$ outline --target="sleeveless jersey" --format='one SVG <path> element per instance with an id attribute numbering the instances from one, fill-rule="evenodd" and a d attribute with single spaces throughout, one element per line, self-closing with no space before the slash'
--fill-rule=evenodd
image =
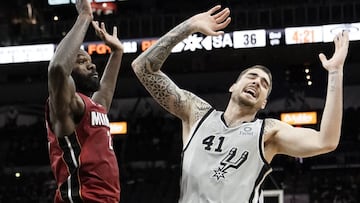
<path id="1" fill-rule="evenodd" d="M 54 202 L 87 202 L 118 203 L 120 200 L 120 185 L 118 164 L 116 156 L 113 149 L 108 118 L 106 114 L 106 110 L 100 105 L 95 103 L 88 97 L 82 94 L 78 93 L 85 103 L 85 111 L 82 119 L 75 129 L 74 133 L 68 136 L 61 137 L 57 137 L 51 129 L 48 118 L 48 105 L 46 105 L 46 122 L 49 151 L 49 156 L 52 170 L 57 183 L 57 188 Z"/>
<path id="2" fill-rule="evenodd" d="M 188 143 L 184 145 L 182 161 L 182 169 L 180 203 L 253 203 L 262 202 L 262 194 L 261 185 L 264 179 L 271 171 L 270 166 L 265 159 L 263 153 L 263 142 L 262 138 L 263 128 L 263 120 L 257 119 L 251 122 L 243 123 L 239 126 L 233 127 L 227 127 L 223 118 L 223 112 L 212 109 L 197 123 L 191 131 L 192 135 L 189 139 Z"/>

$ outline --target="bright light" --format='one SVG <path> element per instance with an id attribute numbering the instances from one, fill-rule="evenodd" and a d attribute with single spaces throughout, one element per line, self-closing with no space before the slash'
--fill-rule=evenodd
<path id="1" fill-rule="evenodd" d="M 304 69 L 305 73 L 309 73 L 310 72 L 309 68 L 306 68 Z"/>
<path id="2" fill-rule="evenodd" d="M 312 77 L 310 75 L 306 75 L 306 79 L 308 80 Z"/>
<path id="3" fill-rule="evenodd" d="M 20 172 L 16 172 L 15 175 L 16 178 L 18 178 L 22 175 L 21 174 Z"/>
<path id="4" fill-rule="evenodd" d="M 310 86 L 312 85 L 312 81 L 308 81 L 307 83 L 309 87 Z"/>
<path id="5" fill-rule="evenodd" d="M 55 15 L 53 18 L 54 21 L 58 21 L 59 20 L 58 16 Z"/>

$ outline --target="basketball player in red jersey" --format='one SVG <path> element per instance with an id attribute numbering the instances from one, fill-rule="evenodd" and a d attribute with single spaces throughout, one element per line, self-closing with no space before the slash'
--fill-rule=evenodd
<path id="1" fill-rule="evenodd" d="M 48 86 L 49 96 L 46 107 L 46 124 L 48 136 L 51 167 L 57 183 L 57 188 L 54 202 L 89 202 L 114 203 L 120 201 L 120 185 L 118 163 L 113 149 L 107 113 L 110 107 L 123 54 L 123 46 L 117 37 L 117 28 L 114 26 L 112 35 L 107 32 L 104 24 L 93 21 L 92 9 L 88 0 L 76 0 L 76 7 L 78 14 L 76 21 L 72 28 L 61 41 L 48 67 Z M 79 49 L 91 22 L 97 34 L 111 50 L 111 54 L 100 81 L 96 68 L 87 52 Z"/>

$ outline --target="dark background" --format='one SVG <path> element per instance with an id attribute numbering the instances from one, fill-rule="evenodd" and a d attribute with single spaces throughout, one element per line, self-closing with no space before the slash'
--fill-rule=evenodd
<path id="1" fill-rule="evenodd" d="M 217 108 L 224 109 L 229 95 L 228 89 L 241 70 L 255 64 L 264 64 L 273 71 L 274 86 L 267 109 L 258 116 L 280 118 L 280 112 L 305 111 L 317 111 L 320 121 L 326 90 L 327 74 L 319 62 L 318 55 L 321 51 L 330 57 L 333 52 L 333 43 L 314 43 L 308 44 L 260 48 L 237 49 L 227 48 L 208 51 L 184 52 L 170 55 L 163 69 L 181 87 L 192 91 L 207 100 Z M 113 104 L 109 116 L 111 121 L 128 120 L 128 134 L 115 136 L 114 143 L 120 166 L 122 190 L 122 202 L 128 203 L 175 202 L 178 195 L 178 179 L 180 170 L 181 136 L 181 125 L 179 120 L 166 112 L 156 104 L 135 77 L 129 64 L 138 54 L 124 54 Z M 53 177 L 50 171 L 47 150 L 47 143 L 43 117 L 44 105 L 47 95 L 47 62 L 34 62 L 34 63 L 0 64 L 0 154 L 0 202 L 51 202 L 55 188 Z M 109 28 L 113 25 L 118 25 L 120 39 L 159 37 L 176 25 L 197 12 L 205 11 L 218 3 L 231 9 L 232 22 L 224 31 L 256 29 L 279 29 L 291 26 L 305 26 L 360 22 L 360 3 L 355 0 L 304 1 L 266 0 L 191 1 L 139 0 L 116 2 L 117 10 L 111 14 L 94 14 L 96 20 L 105 21 Z M 265 189 L 284 189 L 286 202 L 359 202 L 360 164 L 360 153 L 358 147 L 360 141 L 359 116 L 360 66 L 359 41 L 351 41 L 344 73 L 344 112 L 342 136 L 339 146 L 334 152 L 312 158 L 300 159 L 280 155 L 274 159 L 272 164 L 274 171 L 264 184 Z M 57 44 L 71 27 L 76 16 L 76 11 L 74 5 L 49 6 L 47 1 L 37 1 L 15 0 L 2 3 L 0 10 L 0 46 L 7 46 L 50 43 Z M 92 55 L 100 73 L 108 57 L 103 55 Z M 303 69 L 310 68 L 313 85 L 307 87 Z M 98 41 L 91 28 L 90 28 L 85 41 Z M 53 21 L 53 15 L 59 15 L 59 21 Z M 32 17 L 29 17 L 29 8 L 31 4 Z M 319 124 L 305 127 L 319 128 Z M 15 172 L 20 172 L 20 177 L 15 177 Z"/>

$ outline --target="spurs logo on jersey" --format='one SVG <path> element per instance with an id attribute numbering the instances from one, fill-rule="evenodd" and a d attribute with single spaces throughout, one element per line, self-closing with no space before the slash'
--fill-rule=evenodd
<path id="1" fill-rule="evenodd" d="M 188 203 L 211 202 L 215 202 L 238 203 L 248 203 L 261 202 L 261 184 L 263 183 L 264 177 L 270 173 L 271 168 L 266 161 L 263 154 L 263 127 L 264 123 L 262 119 L 257 119 L 234 126 L 230 127 L 226 124 L 223 111 L 210 110 L 197 124 L 192 127 L 189 140 L 185 143 L 182 156 L 181 192 L 179 199 L 179 203 Z"/>
<path id="2" fill-rule="evenodd" d="M 106 126 L 110 127 L 109 120 L 106 114 L 98 112 L 92 111 L 91 112 L 91 125 L 94 126 Z"/>
<path id="3" fill-rule="evenodd" d="M 216 178 L 217 182 L 218 181 L 222 178 L 226 179 L 225 178 L 225 174 L 229 168 L 233 168 L 238 169 L 247 159 L 249 153 L 248 151 L 244 151 L 238 159 L 234 159 L 234 157 L 236 157 L 237 152 L 237 148 L 233 147 L 220 163 L 221 166 L 214 170 L 214 174 L 212 177 Z"/>

